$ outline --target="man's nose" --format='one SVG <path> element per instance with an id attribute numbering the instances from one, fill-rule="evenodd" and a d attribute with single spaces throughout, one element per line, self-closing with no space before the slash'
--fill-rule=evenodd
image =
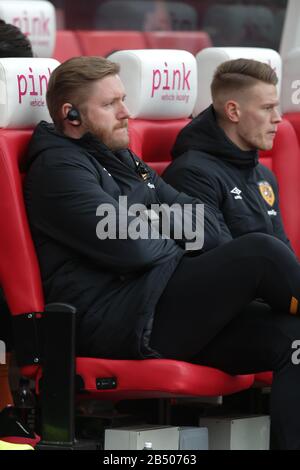
<path id="1" fill-rule="evenodd" d="M 275 108 L 273 114 L 272 118 L 272 122 L 276 123 L 280 123 L 282 121 L 282 117 L 280 112 L 278 108 Z"/>
<path id="2" fill-rule="evenodd" d="M 126 102 L 121 101 L 120 104 L 117 115 L 118 119 L 128 119 L 130 117 L 130 113 L 125 103 Z"/>

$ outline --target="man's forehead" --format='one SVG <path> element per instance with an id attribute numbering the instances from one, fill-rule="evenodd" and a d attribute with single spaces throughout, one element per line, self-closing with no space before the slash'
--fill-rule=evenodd
<path id="1" fill-rule="evenodd" d="M 278 93 L 277 88 L 275 85 L 262 82 L 259 82 L 249 89 L 249 91 L 248 96 L 258 100 L 261 101 L 265 101 L 277 103 L 278 101 Z"/>
<path id="2" fill-rule="evenodd" d="M 96 81 L 95 84 L 95 88 L 100 92 L 104 94 L 123 94 L 125 93 L 125 89 L 123 84 L 119 76 L 117 75 L 110 75 Z"/>

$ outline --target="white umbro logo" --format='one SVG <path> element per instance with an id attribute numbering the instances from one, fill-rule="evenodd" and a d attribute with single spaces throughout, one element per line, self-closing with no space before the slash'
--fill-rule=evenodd
<path id="1" fill-rule="evenodd" d="M 243 199 L 241 195 L 242 191 L 240 190 L 236 187 L 235 188 L 231 190 L 231 193 L 235 195 L 234 199 L 237 200 L 241 200 Z"/>
<path id="2" fill-rule="evenodd" d="M 105 167 L 102 168 L 107 172 L 110 177 L 111 175 Z"/>

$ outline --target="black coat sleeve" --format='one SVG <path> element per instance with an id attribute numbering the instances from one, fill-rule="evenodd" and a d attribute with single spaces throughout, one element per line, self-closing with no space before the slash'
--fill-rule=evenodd
<path id="1" fill-rule="evenodd" d="M 178 204 L 179 206 L 184 207 L 186 215 L 192 219 L 190 224 L 191 231 L 185 235 L 190 235 L 198 231 L 202 231 L 204 235 L 202 251 L 207 251 L 214 248 L 220 244 L 220 227 L 216 209 L 211 204 L 200 197 L 195 196 L 191 194 L 188 195 L 185 191 L 180 192 L 166 182 L 154 172 L 155 174 L 153 177 L 160 202 L 169 206 Z M 195 209 L 201 205 L 204 207 L 204 217 L 202 225 L 199 222 L 199 218 Z M 182 240 L 180 240 L 180 244 L 184 243 L 185 247 L 188 240 L 183 236 Z M 193 250 L 192 245 L 189 249 Z"/>
<path id="2" fill-rule="evenodd" d="M 224 219 L 222 211 L 222 194 L 217 181 L 215 181 L 208 176 L 200 173 L 198 169 L 196 171 L 191 167 L 178 168 L 174 167 L 169 169 L 163 176 L 167 182 L 179 191 L 182 191 L 188 194 L 192 197 L 202 201 L 208 209 L 208 214 L 213 213 L 215 218 L 217 220 L 220 232 L 219 239 L 219 244 L 227 242 L 233 239 L 229 229 Z"/>
<path id="3" fill-rule="evenodd" d="M 156 239 L 118 239 L 118 228 L 116 238 L 99 239 L 97 235 L 97 225 L 103 221 L 104 216 L 97 216 L 97 209 L 99 205 L 106 204 L 116 215 L 117 227 L 121 216 L 126 220 L 127 215 L 116 200 L 104 191 L 99 180 L 99 175 L 87 159 L 79 155 L 64 155 L 64 158 L 51 160 L 51 155 L 46 159 L 40 156 L 36 165 L 31 169 L 26 182 L 27 208 L 29 212 L 30 223 L 34 230 L 39 230 L 47 236 L 73 250 L 79 255 L 102 267 L 106 267 L 120 273 L 128 273 L 147 269 L 182 253 L 181 249 L 173 240 L 160 238 Z M 133 219 L 128 216 L 126 230 Z"/>

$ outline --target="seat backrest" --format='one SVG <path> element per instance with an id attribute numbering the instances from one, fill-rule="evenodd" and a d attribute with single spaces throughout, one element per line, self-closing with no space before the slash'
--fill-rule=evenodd
<path id="1" fill-rule="evenodd" d="M 125 86 L 126 92 L 126 102 L 132 117 L 129 124 L 130 138 L 130 147 L 136 154 L 142 158 L 160 174 L 171 161 L 171 149 L 178 133 L 188 122 L 188 118 L 191 114 L 196 98 L 197 75 L 195 57 L 188 52 L 177 50 L 135 50 L 133 51 L 121 51 L 113 54 L 110 58 L 121 65 L 120 76 Z"/>
<path id="2" fill-rule="evenodd" d="M 83 55 L 82 51 L 80 46 L 76 35 L 74 31 L 68 30 L 58 30 L 56 33 L 56 39 L 55 46 L 53 54 L 53 58 L 54 58 L 60 62 L 64 62 L 70 58 Z"/>
<path id="3" fill-rule="evenodd" d="M 32 134 L 32 130 L 22 130 L 18 131 L 8 130 L 1 130 L 0 135 L 0 182 L 1 190 L 0 215 L 3 221 L 0 237 L 1 252 L 0 259 L 0 283 L 4 290 L 6 298 L 12 313 L 17 314 L 32 312 L 40 312 L 43 307 L 43 297 L 39 277 L 39 270 L 27 220 L 22 191 L 22 180 L 20 172 L 22 161 Z"/>
<path id="4" fill-rule="evenodd" d="M 281 87 L 282 65 L 280 56 L 275 50 L 260 48 L 220 47 L 212 47 L 200 51 L 196 56 L 198 72 L 198 94 L 195 108 L 193 114 L 195 116 L 197 115 L 210 105 L 212 101 L 210 87 L 213 77 L 214 72 L 220 64 L 228 60 L 232 60 L 240 58 L 253 59 L 268 63 L 275 69 L 279 80 L 278 87 L 279 95 Z"/>
<path id="5" fill-rule="evenodd" d="M 143 49 L 147 46 L 142 32 L 138 31 L 79 31 L 81 30 L 75 32 L 83 55 L 96 56 L 96 55 L 105 57 L 116 51 L 127 49 Z"/>
<path id="6" fill-rule="evenodd" d="M 0 99 L 2 112 L 0 118 L 0 216 L 2 223 L 0 234 L 0 283 L 4 290 L 5 296 L 12 314 L 17 315 L 32 312 L 43 312 L 43 296 L 38 263 L 29 229 L 23 197 L 22 184 L 22 175 L 24 167 L 24 158 L 31 135 L 33 126 L 43 119 L 50 120 L 45 98 L 49 74 L 59 63 L 53 59 L 45 59 L 13 58 L 11 59 L 0 59 Z"/>
<path id="7" fill-rule="evenodd" d="M 260 162 L 265 165 L 273 171 L 277 178 L 280 192 L 280 206 L 284 225 L 286 232 L 297 255 L 300 259 L 300 187 L 299 183 L 300 177 L 300 152 L 299 145 L 295 131 L 288 120 L 284 119 L 279 126 L 272 150 L 260 152 Z"/>
<path id="8" fill-rule="evenodd" d="M 145 36 L 147 44 L 147 47 L 154 49 L 182 49 L 187 51 L 195 55 L 200 51 L 213 45 L 209 36 L 206 32 L 202 31 L 151 31 L 145 32 Z"/>
<path id="9" fill-rule="evenodd" d="M 289 53 L 283 62 L 283 74 L 281 96 L 282 111 L 285 118 L 291 122 L 296 132 L 299 143 L 300 141 L 300 48 L 296 48 Z"/>
<path id="10" fill-rule="evenodd" d="M 56 20 L 55 9 L 52 3 L 48 1 L 12 0 L 1 0 L 0 5 L 0 18 L 11 24 L 17 26 L 28 38 L 32 45 L 34 56 L 43 58 L 52 56 L 55 44 L 56 24 Z"/>

